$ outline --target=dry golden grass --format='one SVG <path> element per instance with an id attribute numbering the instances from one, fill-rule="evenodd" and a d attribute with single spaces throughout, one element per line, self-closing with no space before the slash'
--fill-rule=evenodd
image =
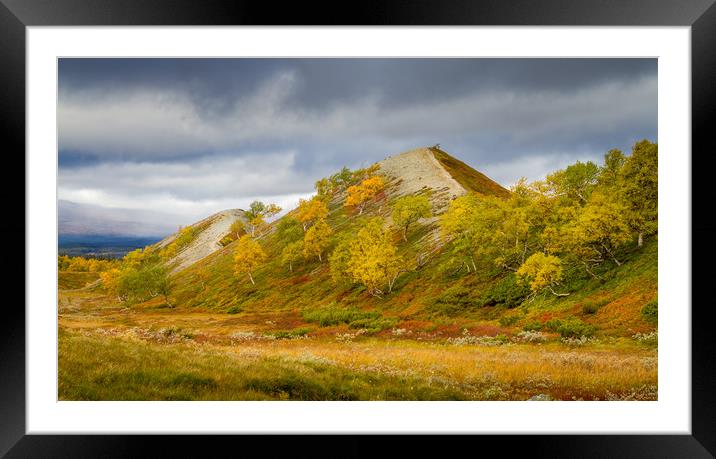
<path id="1" fill-rule="evenodd" d="M 375 337 L 367 337 L 344 326 L 318 328 L 312 324 L 307 325 L 308 337 L 296 339 L 272 339 L 271 332 L 293 329 L 302 323 L 297 313 L 273 312 L 230 315 L 218 313 L 146 307 L 140 308 L 125 308 L 96 293 L 84 291 L 61 292 L 59 321 L 62 339 L 79 334 L 98 343 L 114 343 L 131 356 L 137 350 L 158 356 L 185 348 L 182 359 L 167 358 L 168 365 L 197 366 L 196 375 L 212 371 L 196 360 L 208 355 L 213 359 L 227 358 L 234 362 L 251 361 L 253 370 L 280 360 L 282 371 L 301 368 L 309 363 L 329 368 L 334 376 L 321 382 L 329 385 L 340 379 L 379 377 L 392 399 L 430 399 L 525 400 L 541 394 L 560 400 L 590 400 L 621 399 L 654 400 L 657 396 L 657 348 L 640 345 L 632 340 L 611 338 L 607 341 L 572 347 L 556 342 L 536 344 L 512 342 L 499 345 L 491 341 L 480 344 L 456 344 L 436 334 L 431 335 L 408 329 Z M 69 345 L 62 348 L 60 364 L 83 369 L 81 353 Z M 108 384 L 101 359 L 94 363 L 92 375 L 104 384 Z M 119 352 L 114 362 L 106 364 L 108 373 L 128 364 Z M 388 397 L 387 392 L 350 393 L 357 398 Z M 400 392 L 398 387 L 406 382 L 420 388 L 420 395 L 413 394 L 409 387 Z M 78 381 L 89 376 L 70 372 L 74 376 L 65 382 Z M 219 392 L 220 397 L 242 397 L 236 392 Z M 326 396 L 337 397 L 335 388 L 325 392 Z M 121 389 L 112 396 L 124 400 Z M 319 377 L 307 375 L 303 369 L 300 373 L 307 379 Z M 125 398 L 137 398 L 137 394 L 124 394 Z M 162 399 L 158 391 L 151 399 Z M 196 398 L 179 391 L 184 398 Z M 180 373 L 182 368 L 166 368 Z"/>

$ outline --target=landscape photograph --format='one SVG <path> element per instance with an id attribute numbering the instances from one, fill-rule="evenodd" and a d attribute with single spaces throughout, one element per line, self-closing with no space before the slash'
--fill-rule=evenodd
<path id="1" fill-rule="evenodd" d="M 188 400 L 421 401 L 658 401 L 658 217 L 657 58 L 59 58 L 58 62 L 57 289 L 58 401 Z"/>

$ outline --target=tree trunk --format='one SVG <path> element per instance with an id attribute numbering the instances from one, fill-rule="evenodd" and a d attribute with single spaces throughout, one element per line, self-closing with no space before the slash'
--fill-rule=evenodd
<path id="1" fill-rule="evenodd" d="M 642 247 L 643 245 L 643 236 L 644 236 L 643 232 L 639 232 L 638 235 L 638 247 Z"/>
<path id="2" fill-rule="evenodd" d="M 403 239 L 406 243 L 407 241 L 407 234 L 408 226 L 406 225 L 403 229 Z"/>
<path id="3" fill-rule="evenodd" d="M 621 266 L 621 264 L 616 258 L 613 253 L 606 245 L 602 244 L 601 244 L 607 253 L 618 266 Z"/>
<path id="4" fill-rule="evenodd" d="M 249 271 L 248 276 L 253 286 L 254 284 L 255 286 L 255 283 L 251 273 Z"/>
<path id="5" fill-rule="evenodd" d="M 292 273 L 292 263 L 289 263 L 290 272 Z"/>
<path id="6" fill-rule="evenodd" d="M 389 288 L 388 293 L 392 293 L 392 289 L 398 277 L 402 272 L 403 271 L 399 272 L 393 277 L 393 278 L 389 280 L 389 285 L 388 283 Z"/>
<path id="7" fill-rule="evenodd" d="M 503 268 L 513 272 L 515 272 L 518 270 L 510 266 L 505 263 L 503 263 L 502 266 Z"/>
<path id="8" fill-rule="evenodd" d="M 548 288 L 552 294 L 556 295 L 554 296 L 563 297 L 568 296 L 571 294 L 569 293 L 558 293 L 554 291 L 551 287 L 548 287 Z"/>
<path id="9" fill-rule="evenodd" d="M 322 257 L 320 252 L 318 255 L 319 258 L 319 262 L 322 262 Z"/>
<path id="10" fill-rule="evenodd" d="M 587 263 L 586 262 L 582 263 L 584 264 L 586 272 L 595 279 L 601 279 L 599 276 L 592 272 Z"/>

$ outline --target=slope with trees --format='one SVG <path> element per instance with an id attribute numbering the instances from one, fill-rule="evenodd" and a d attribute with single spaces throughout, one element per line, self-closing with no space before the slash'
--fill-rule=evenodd
<path id="1" fill-rule="evenodd" d="M 520 181 L 507 193 L 486 186 L 481 192 L 471 191 L 452 200 L 437 219 L 430 217 L 435 210 L 430 193 L 416 192 L 407 196 L 391 193 L 396 177 L 385 177 L 377 166 L 355 171 L 346 168 L 316 182 L 316 197 L 305 201 L 272 224 L 265 221 L 276 210 L 274 206 L 255 206 L 244 235 L 173 278 L 175 303 L 214 310 L 272 311 L 308 311 L 337 308 L 341 310 L 374 310 L 396 320 L 499 322 L 501 327 L 546 326 L 554 318 L 575 318 L 575 311 L 581 311 L 584 304 L 600 302 L 594 313 L 576 313 L 586 323 L 598 324 L 604 333 L 627 333 L 626 330 L 647 330 L 651 326 L 639 315 L 643 306 L 656 298 L 657 145 L 646 141 L 636 144 L 631 155 L 612 150 L 606 154 L 604 164 L 578 162 L 537 182 Z M 198 288 L 194 271 L 205 270 L 211 278 L 211 288 Z M 442 236 L 436 243 L 424 236 L 436 231 Z M 465 167 L 443 155 L 441 162 Z M 480 176 L 465 170 L 461 180 Z"/>

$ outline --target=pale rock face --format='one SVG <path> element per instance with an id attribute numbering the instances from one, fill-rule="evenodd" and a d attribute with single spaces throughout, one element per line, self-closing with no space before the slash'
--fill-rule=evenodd
<path id="1" fill-rule="evenodd" d="M 423 243 L 434 251 L 442 245 L 439 236 L 439 229 L 437 225 L 437 216 L 445 211 L 452 200 L 467 193 L 466 189 L 457 182 L 443 167 L 428 148 L 419 148 L 396 155 L 391 156 L 378 163 L 380 167 L 379 172 L 388 178 L 387 193 L 392 197 L 396 197 L 429 191 L 429 194 L 434 217 L 422 220 L 424 224 L 430 225 L 432 229 Z M 390 225 L 392 220 L 388 214 L 386 224 Z"/>
<path id="2" fill-rule="evenodd" d="M 425 188 L 433 189 L 431 200 L 436 213 L 441 213 L 454 198 L 468 193 L 442 166 L 428 148 L 419 148 L 386 158 L 379 162 L 380 168 L 379 172 L 385 175 L 391 179 L 390 194 L 396 196 L 413 194 Z"/>
<path id="3" fill-rule="evenodd" d="M 428 193 L 433 207 L 433 217 L 423 220 L 423 224 L 430 225 L 431 229 L 424 242 L 435 251 L 441 244 L 437 222 L 437 216 L 445 211 L 452 200 L 467 193 L 466 189 L 455 180 L 436 158 L 430 148 L 418 148 L 389 157 L 377 163 L 380 167 L 378 173 L 386 177 L 386 192 L 391 198 L 419 193 Z M 222 248 L 219 242 L 229 231 L 230 225 L 237 219 L 246 220 L 241 209 L 232 209 L 217 213 L 192 225 L 196 227 L 210 222 L 209 226 L 198 234 L 196 238 L 174 258 L 168 262 L 173 272 L 178 272 Z M 172 242 L 176 236 L 175 234 L 157 243 L 157 247 L 161 248 Z M 391 224 L 389 212 L 383 212 L 387 226 Z M 335 199 L 345 199 L 344 195 L 337 195 Z"/>
<path id="4" fill-rule="evenodd" d="M 245 220 L 244 213 L 242 209 L 230 209 L 219 212 L 191 225 L 195 227 L 201 226 L 209 222 L 208 227 L 201 231 L 191 243 L 181 251 L 172 259 L 168 263 L 173 272 L 179 272 L 223 247 L 218 243 L 224 236 L 228 234 L 231 224 L 238 219 Z M 171 243 L 176 238 L 176 233 L 168 237 L 157 243 L 156 248 L 162 248 Z"/>

